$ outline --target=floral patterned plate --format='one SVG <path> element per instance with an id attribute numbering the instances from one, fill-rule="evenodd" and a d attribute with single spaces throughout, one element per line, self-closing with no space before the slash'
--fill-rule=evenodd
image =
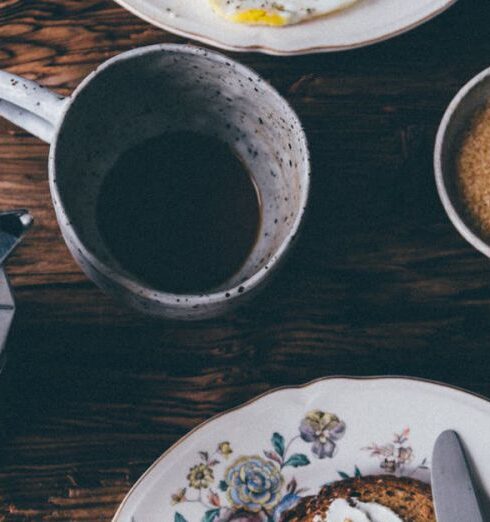
<path id="1" fill-rule="evenodd" d="M 296 388 L 285 388 L 270 392 L 234 410 L 214 418 L 194 430 L 160 457 L 140 479 L 126 497 L 112 522 L 275 522 L 303 496 L 314 494 L 326 483 L 348 477 L 385 473 L 430 481 L 430 458 L 434 441 L 440 432 L 449 428 L 457 430 L 462 436 L 474 461 L 478 463 L 478 473 L 483 490 L 490 494 L 490 447 L 487 443 L 490 432 L 490 402 L 469 393 L 440 384 L 405 378 L 327 378 Z"/>
<path id="2" fill-rule="evenodd" d="M 351 7 L 321 18 L 300 24 L 284 27 L 263 27 L 240 25 L 224 20 L 213 12 L 207 0 L 115 0 L 121 5 L 136 15 L 149 22 L 170 32 L 221 48 L 236 51 L 254 51 L 278 55 L 292 55 L 345 50 L 370 45 L 390 38 L 407 31 L 431 19 L 441 13 L 457 0 L 360 0 Z"/>

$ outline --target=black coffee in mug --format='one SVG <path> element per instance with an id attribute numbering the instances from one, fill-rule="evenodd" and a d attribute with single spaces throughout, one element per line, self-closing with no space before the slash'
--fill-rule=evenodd
<path id="1" fill-rule="evenodd" d="M 239 271 L 255 244 L 261 224 L 260 202 L 256 186 L 245 166 L 228 145 L 217 139 L 190 131 L 164 134 L 146 141 L 122 153 L 104 179 L 98 196 L 96 214 L 97 225 L 108 250 L 125 270 L 156 290 L 179 293 L 206 292 L 221 285 Z"/>

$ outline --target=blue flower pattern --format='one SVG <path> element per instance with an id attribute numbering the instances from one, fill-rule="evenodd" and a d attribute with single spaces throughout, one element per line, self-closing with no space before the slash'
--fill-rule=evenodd
<path id="1" fill-rule="evenodd" d="M 316 410 L 307 414 L 301 422 L 297 434 L 286 441 L 283 435 L 277 432 L 272 434 L 270 448 L 263 451 L 263 455 L 239 456 L 227 467 L 221 480 L 215 484 L 213 468 L 231 455 L 233 451 L 229 442 L 221 442 L 213 454 L 203 451 L 199 452 L 202 462 L 193 466 L 188 474 L 189 488 L 180 488 L 171 498 L 173 504 L 198 503 L 203 507 L 203 514 L 200 522 L 278 522 L 284 512 L 290 509 L 299 501 L 306 490 L 299 488 L 294 476 L 286 477 L 296 468 L 310 465 L 310 460 L 306 453 L 291 451 L 302 442 L 315 458 L 333 457 L 336 447 L 336 443 L 344 434 L 346 428 L 344 423 L 335 415 L 326 411 Z M 173 522 L 189 522 L 181 512 L 175 511 Z"/>

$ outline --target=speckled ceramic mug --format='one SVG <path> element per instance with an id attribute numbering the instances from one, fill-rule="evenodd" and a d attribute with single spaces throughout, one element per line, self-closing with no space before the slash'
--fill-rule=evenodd
<path id="1" fill-rule="evenodd" d="M 188 45 L 157 45 L 132 50 L 110 59 L 84 79 L 72 95 L 66 98 L 45 89 L 37 83 L 0 71 L 0 115 L 51 144 L 49 159 L 49 178 L 51 195 L 62 234 L 73 256 L 85 273 L 99 286 L 113 296 L 146 313 L 176 319 L 198 319 L 219 315 L 253 294 L 276 268 L 297 234 L 308 198 L 310 166 L 306 139 L 298 118 L 285 100 L 253 71 L 221 54 Z M 96 224 L 96 200 L 104 176 L 122 152 L 142 141 L 161 134 L 181 130 L 191 130 L 214 135 L 229 143 L 243 159 L 258 188 L 262 204 L 262 220 L 259 238 L 240 271 L 224 284 L 206 294 L 180 295 L 155 290 L 136 278 L 114 259 L 104 243 Z"/>

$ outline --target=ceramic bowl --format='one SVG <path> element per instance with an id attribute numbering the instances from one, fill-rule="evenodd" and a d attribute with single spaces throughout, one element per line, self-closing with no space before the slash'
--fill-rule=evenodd
<path id="1" fill-rule="evenodd" d="M 450 104 L 443 117 L 437 134 L 434 155 L 434 166 L 437 189 L 442 203 L 449 218 L 460 234 L 473 246 L 488 257 L 490 257 L 490 245 L 482 236 L 466 211 L 465 205 L 461 197 L 457 182 L 457 155 L 466 131 L 476 113 L 490 100 L 490 67 L 473 78 L 459 91 Z"/>

